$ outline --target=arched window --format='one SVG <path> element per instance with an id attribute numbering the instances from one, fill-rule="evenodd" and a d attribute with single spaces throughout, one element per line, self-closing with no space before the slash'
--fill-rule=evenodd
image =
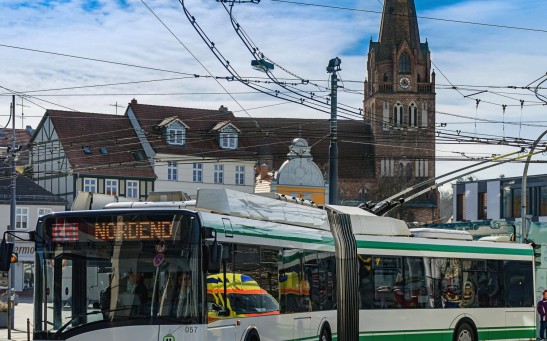
<path id="1" fill-rule="evenodd" d="M 417 127 L 418 125 L 418 121 L 417 108 L 414 102 L 409 105 L 408 116 L 408 123 L 409 127 Z"/>
<path id="2" fill-rule="evenodd" d="M 417 82 L 420 83 L 421 81 L 421 77 L 419 73 L 417 75 Z"/>
<path id="3" fill-rule="evenodd" d="M 384 73 L 383 77 L 383 81 L 386 82 L 388 81 L 388 77 L 387 73 Z"/>
<path id="4" fill-rule="evenodd" d="M 400 162 L 399 165 L 398 175 L 401 179 L 403 177 L 404 171 L 404 167 L 402 162 Z"/>
<path id="5" fill-rule="evenodd" d="M 412 177 L 412 168 L 410 163 L 411 162 L 407 163 L 405 169 L 406 167 L 405 173 L 406 173 L 405 175 L 407 180 L 410 180 Z"/>
<path id="6" fill-rule="evenodd" d="M 401 103 L 398 103 L 394 105 L 393 110 L 393 125 L 396 126 L 402 126 L 403 124 L 403 107 Z"/>
<path id="7" fill-rule="evenodd" d="M 402 54 L 400 58 L 400 65 L 399 72 L 402 73 L 409 73 L 411 72 L 410 65 L 410 58 L 409 56 L 406 52 Z"/>

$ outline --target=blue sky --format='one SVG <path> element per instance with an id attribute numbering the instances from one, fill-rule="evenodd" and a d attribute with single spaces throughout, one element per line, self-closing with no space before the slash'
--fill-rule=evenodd
<path id="1" fill-rule="evenodd" d="M 103 86 L 107 84 L 156 80 L 182 76 L 157 70 L 161 69 L 192 74 L 228 75 L 187 21 L 177 0 L 144 0 L 181 41 L 176 40 L 139 0 L 52 0 L 30 1 L 0 0 L 0 57 L 1 87 L 28 93 L 33 90 L 51 90 L 34 93 L 38 98 L 17 108 L 17 125 L 37 125 L 46 108 L 69 109 L 114 114 L 116 102 L 124 106 L 134 97 L 142 103 L 215 109 L 224 104 L 238 115 L 290 117 L 326 117 L 329 116 L 297 105 L 283 103 L 266 95 L 244 93 L 250 89 L 234 82 L 217 82 L 204 78 L 175 79 L 152 82 Z M 437 122 L 446 124 L 445 130 L 511 137 L 535 138 L 547 128 L 546 107 L 532 105 L 535 98 L 525 91 L 505 91 L 512 94 L 486 93 L 470 98 L 447 88 L 448 84 L 506 86 L 523 86 L 545 74 L 547 49 L 545 44 L 547 33 L 439 21 L 419 18 L 421 40 L 428 40 L 437 77 Z M 355 108 L 360 108 L 369 39 L 378 39 L 380 14 L 294 5 L 268 0 L 263 0 L 258 4 L 237 4 L 234 10 L 235 16 L 252 39 L 268 57 L 293 73 L 327 86 L 328 76 L 324 70 L 330 58 L 337 56 L 342 59 L 341 77 L 348 91 L 340 93 L 339 102 Z M 465 0 L 453 1 L 415 0 L 418 16 L 476 22 L 547 30 L 543 15 L 547 12 L 547 0 Z M 187 6 L 205 31 L 240 74 L 246 76 L 263 76 L 250 68 L 251 57 L 231 28 L 228 17 L 218 2 L 211 0 L 186 0 Z M 461 145 L 437 145 L 437 156 L 464 155 L 481 156 L 509 152 L 511 148 Z M 381 0 L 348 0 L 344 1 L 302 0 L 310 3 L 377 11 L 382 9 Z M 511 165 L 479 174 L 480 178 L 496 177 L 500 174 L 518 177 L 523 165 Z M 6 90 L 0 98 L 0 125 L 6 125 L 10 99 Z M 12 47 L 46 51 L 118 63 L 114 64 L 29 51 Z M 437 162 L 438 175 L 465 163 Z M 515 105 L 521 98 L 530 104 L 521 109 Z M 102 85 L 90 88 L 55 90 L 50 89 Z M 544 172 L 540 166 L 533 165 L 530 173 Z M 476 122 L 475 117 L 504 123 Z M 276 77 L 293 77 L 277 69 Z M 145 66 L 150 69 L 123 66 L 119 63 Z M 223 87 L 233 94 L 236 101 L 224 93 Z M 477 109 L 474 98 L 482 99 Z M 504 113 L 501 105 L 508 105 Z M 21 120 L 21 108 L 25 118 Z"/>

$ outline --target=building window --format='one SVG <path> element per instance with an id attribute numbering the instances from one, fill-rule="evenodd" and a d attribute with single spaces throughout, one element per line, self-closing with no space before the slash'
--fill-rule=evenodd
<path id="1" fill-rule="evenodd" d="M 29 227 L 28 224 L 29 217 L 28 213 L 29 209 L 26 207 L 16 207 L 15 228 L 18 229 L 26 229 Z"/>
<path id="2" fill-rule="evenodd" d="M 543 216 L 547 216 L 547 187 L 541 187 L 540 190 L 540 215 Z"/>
<path id="3" fill-rule="evenodd" d="M 415 164 L 416 170 L 416 177 L 420 178 L 427 177 L 428 177 L 428 160 L 416 160 Z"/>
<path id="4" fill-rule="evenodd" d="M 49 208 L 38 208 L 38 215 L 39 217 L 53 212 L 53 209 Z"/>
<path id="5" fill-rule="evenodd" d="M 405 169 L 405 176 L 407 180 L 410 180 L 412 177 L 412 169 L 411 164 L 410 162 L 406 164 Z"/>
<path id="6" fill-rule="evenodd" d="M 403 107 L 401 103 L 398 103 L 394 105 L 393 110 L 393 125 L 396 126 L 402 126 L 403 124 Z"/>
<path id="7" fill-rule="evenodd" d="M 184 126 L 179 122 L 173 122 L 168 126 L 166 130 L 167 134 L 167 144 L 176 145 L 185 145 L 186 130 Z"/>
<path id="8" fill-rule="evenodd" d="M 97 192 L 97 179 L 91 178 L 84 178 L 84 189 L 83 187 L 84 192 L 93 192 L 93 193 Z"/>
<path id="9" fill-rule="evenodd" d="M 406 52 L 402 54 L 400 58 L 399 73 L 411 73 L 410 62 L 410 58 L 408 54 Z"/>
<path id="10" fill-rule="evenodd" d="M 465 195 L 463 194 L 457 194 L 456 201 L 456 221 L 464 221 L 465 217 Z"/>
<path id="11" fill-rule="evenodd" d="M 201 163 L 193 163 L 193 182 L 203 182 L 202 174 L 203 172 L 203 164 Z"/>
<path id="12" fill-rule="evenodd" d="M 214 165 L 214 183 L 217 184 L 222 184 L 223 182 L 223 165 Z"/>
<path id="13" fill-rule="evenodd" d="M 383 77 L 383 81 L 386 82 L 388 81 L 388 77 L 387 73 L 384 73 Z"/>
<path id="14" fill-rule="evenodd" d="M 82 151 L 83 149 L 84 154 L 88 155 L 92 154 L 92 150 L 90 146 L 82 146 Z"/>
<path id="15" fill-rule="evenodd" d="M 234 128 L 230 127 L 226 127 L 220 134 L 220 147 L 223 149 L 237 149 L 237 132 Z"/>
<path id="16" fill-rule="evenodd" d="M 236 166 L 235 179 L 235 181 L 236 185 L 244 185 L 245 183 L 245 166 Z"/>
<path id="17" fill-rule="evenodd" d="M 511 218 L 512 209 L 511 206 L 511 189 L 509 188 L 503 188 L 501 191 L 501 198 L 502 214 L 502 218 Z"/>
<path id="18" fill-rule="evenodd" d="M 177 179 L 177 162 L 173 161 L 174 162 L 169 161 L 168 164 L 168 170 L 167 179 L 172 181 L 176 181 Z"/>
<path id="19" fill-rule="evenodd" d="M 520 188 L 518 189 L 512 189 L 512 216 L 510 217 L 520 217 L 521 215 L 521 190 Z"/>
<path id="20" fill-rule="evenodd" d="M 106 179 L 105 182 L 105 194 L 110 195 L 114 195 L 114 196 L 118 195 L 118 180 L 112 179 Z"/>
<path id="21" fill-rule="evenodd" d="M 478 218 L 479 220 L 483 220 L 487 219 L 487 193 L 479 193 L 478 200 Z"/>
<path id="22" fill-rule="evenodd" d="M 126 183 L 126 197 L 131 198 L 139 198 L 139 181 L 135 180 L 127 180 Z"/>
<path id="23" fill-rule="evenodd" d="M 414 102 L 409 105 L 408 117 L 409 115 L 408 122 L 409 127 L 417 127 L 418 125 L 418 121 L 417 108 Z"/>
<path id="24" fill-rule="evenodd" d="M 394 174 L 394 160 L 392 159 L 382 159 L 381 162 L 381 175 L 384 176 L 393 176 Z"/>

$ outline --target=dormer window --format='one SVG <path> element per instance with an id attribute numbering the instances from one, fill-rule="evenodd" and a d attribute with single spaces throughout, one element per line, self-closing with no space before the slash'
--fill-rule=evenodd
<path id="1" fill-rule="evenodd" d="M 226 149 L 237 149 L 238 141 L 238 135 L 235 131 L 233 132 L 221 132 L 220 135 L 220 144 L 221 148 Z"/>
<path id="2" fill-rule="evenodd" d="M 166 126 L 166 140 L 167 144 L 174 145 L 184 145 L 186 138 L 186 127 L 179 121 L 175 121 L 170 123 L 170 124 Z"/>
<path id="3" fill-rule="evenodd" d="M 228 125 L 219 131 L 219 140 L 220 148 L 225 149 L 237 149 L 238 131 L 236 128 L 231 125 Z"/>

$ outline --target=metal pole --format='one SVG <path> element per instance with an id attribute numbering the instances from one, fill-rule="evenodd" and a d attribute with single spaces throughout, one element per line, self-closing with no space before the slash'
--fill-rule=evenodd
<path id="1" fill-rule="evenodd" d="M 11 190 L 10 213 L 10 223 L 9 230 L 14 230 L 16 222 L 16 175 L 15 152 L 16 140 L 15 117 L 15 95 L 12 95 L 11 113 L 12 117 L 12 146 L 11 153 L 8 154 L 11 159 Z M 13 319 L 11 305 L 12 307 L 12 283 L 13 277 L 10 270 L 8 272 L 8 289 L 7 287 L 8 295 L 8 310 L 7 315 L 8 319 L 8 340 L 11 340 L 11 323 Z M 8 234 L 8 241 L 10 238 Z"/>
<path id="2" fill-rule="evenodd" d="M 535 140 L 532 146 L 529 154 L 526 160 L 522 179 L 521 200 L 521 213 L 522 217 L 521 228 L 521 236 L 519 239 L 520 243 L 526 241 L 528 233 L 527 232 L 527 223 L 526 219 L 527 207 L 527 177 L 528 169 L 531 158 L 534 154 L 534 150 L 542 138 L 547 134 L 547 129 Z"/>
<path id="3" fill-rule="evenodd" d="M 521 242 L 527 241 L 528 231 L 526 218 L 527 208 L 527 176 L 529 163 L 536 147 L 540 140 L 547 134 L 547 129 L 538 137 L 532 146 L 528 157 L 525 164 L 522 181 L 521 198 L 521 213 L 522 217 L 521 230 L 521 236 L 519 240 Z M 534 92 L 537 98 L 546 103 L 547 102 L 540 98 L 538 92 L 540 87 L 547 79 L 545 79 L 536 85 Z M 547 74 L 543 77 L 547 76 Z"/>
<path id="4" fill-rule="evenodd" d="M 329 65 L 327 68 L 327 72 L 332 73 L 331 78 L 331 106 L 330 129 L 329 165 L 329 204 L 334 205 L 338 204 L 338 157 L 337 134 L 337 83 L 338 79 L 336 71 L 340 70 L 339 66 L 341 62 L 338 57 L 329 61 Z"/>

